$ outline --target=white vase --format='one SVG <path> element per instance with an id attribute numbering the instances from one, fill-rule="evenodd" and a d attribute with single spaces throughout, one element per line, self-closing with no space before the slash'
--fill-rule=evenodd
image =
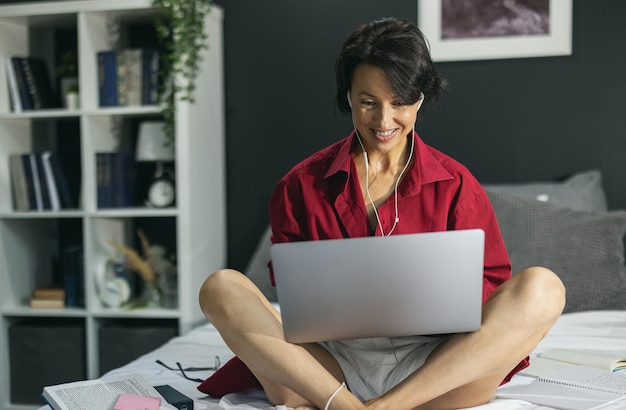
<path id="1" fill-rule="evenodd" d="M 80 104 L 79 100 L 79 96 L 77 92 L 70 92 L 65 95 L 65 104 L 67 109 L 70 110 L 75 110 L 79 109 Z"/>

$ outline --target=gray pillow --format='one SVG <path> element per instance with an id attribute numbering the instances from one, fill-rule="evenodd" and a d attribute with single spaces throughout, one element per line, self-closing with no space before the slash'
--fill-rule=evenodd
<path id="1" fill-rule="evenodd" d="M 564 283 L 567 291 L 566 313 L 587 310 L 626 309 L 626 273 L 623 238 L 626 232 L 626 211 L 593 212 L 579 211 L 502 192 L 487 192 L 493 206 L 513 267 L 514 273 L 531 266 L 544 266 L 554 271 Z"/>
<path id="2" fill-rule="evenodd" d="M 270 253 L 271 239 L 271 228 L 268 226 L 265 230 L 244 272 L 249 279 L 253 281 L 256 285 L 268 299 L 269 301 L 276 302 L 277 300 L 276 289 L 271 283 L 269 273 L 268 263 L 271 258 Z"/>
<path id="3" fill-rule="evenodd" d="M 574 174 L 563 182 L 538 182 L 503 184 L 482 184 L 487 192 L 509 192 L 524 197 L 552 203 L 578 210 L 595 211 L 608 211 L 606 197 L 602 184 L 602 175 L 600 171 L 596 170 L 590 170 Z"/>

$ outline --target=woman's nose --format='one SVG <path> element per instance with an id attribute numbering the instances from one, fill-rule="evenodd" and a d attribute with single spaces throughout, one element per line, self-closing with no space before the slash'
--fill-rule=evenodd
<path id="1" fill-rule="evenodd" d="M 376 116 L 376 120 L 379 124 L 380 127 L 384 129 L 387 124 L 391 121 L 392 115 L 392 107 L 387 106 L 385 105 L 381 105 L 377 111 Z"/>

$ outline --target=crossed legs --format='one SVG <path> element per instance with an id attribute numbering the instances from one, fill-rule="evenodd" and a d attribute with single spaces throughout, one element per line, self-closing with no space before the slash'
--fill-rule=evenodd
<path id="1" fill-rule="evenodd" d="M 422 367 L 384 395 L 363 404 L 346 389 L 340 390 L 329 409 L 451 409 L 474 406 L 488 402 L 504 377 L 535 348 L 562 312 L 565 299 L 564 286 L 555 274 L 544 268 L 529 268 L 517 274 L 498 288 L 483 305 L 483 317 L 481 329 L 475 332 L 457 334 L 432 353 Z M 250 369 L 260 381 L 271 403 L 304 409 L 323 409 L 328 399 L 345 378 L 335 359 L 324 349 L 316 344 L 295 345 L 284 341 L 280 315 L 250 280 L 235 270 L 220 270 L 208 277 L 200 291 L 200 304 L 205 315 L 219 331 L 229 347 Z"/>

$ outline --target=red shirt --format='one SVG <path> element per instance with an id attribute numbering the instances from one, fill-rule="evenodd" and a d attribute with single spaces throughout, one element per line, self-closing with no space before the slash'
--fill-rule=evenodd
<path id="1" fill-rule="evenodd" d="M 492 207 L 485 192 L 479 183 L 463 165 L 426 144 L 416 134 L 414 151 L 415 159 L 398 186 L 398 212 L 399 220 L 393 234 L 400 234 L 474 228 L 482 228 L 485 232 L 485 244 L 483 296 L 483 302 L 499 284 L 511 277 L 511 266 Z M 350 153 L 354 138 L 354 131 L 350 136 L 320 151 L 298 164 L 280 180 L 275 189 L 270 202 L 270 222 L 273 232 L 272 243 L 367 236 L 371 234 L 364 199 L 361 191 L 355 166 Z M 391 195 L 377 211 L 385 233 L 391 230 L 395 217 L 395 196 Z M 376 228 L 375 235 L 381 235 L 380 229 Z"/>
<path id="2" fill-rule="evenodd" d="M 399 221 L 392 235 L 401 234 L 475 228 L 483 228 L 485 235 L 484 275 L 483 282 L 483 302 L 502 283 L 511 277 L 511 266 L 493 209 L 483 188 L 467 168 L 455 160 L 426 144 L 415 134 L 415 158 L 398 187 L 398 211 Z M 272 243 L 367 236 L 371 234 L 365 203 L 360 187 L 356 169 L 351 154 L 351 148 L 355 142 L 354 130 L 351 135 L 318 152 L 296 165 L 277 184 L 270 201 L 270 222 L 273 234 Z M 391 230 L 395 219 L 395 195 L 391 195 L 377 210 L 385 234 Z M 528 365 L 525 360 L 515 371 Z M 378 226 L 374 235 L 382 235 Z"/>

